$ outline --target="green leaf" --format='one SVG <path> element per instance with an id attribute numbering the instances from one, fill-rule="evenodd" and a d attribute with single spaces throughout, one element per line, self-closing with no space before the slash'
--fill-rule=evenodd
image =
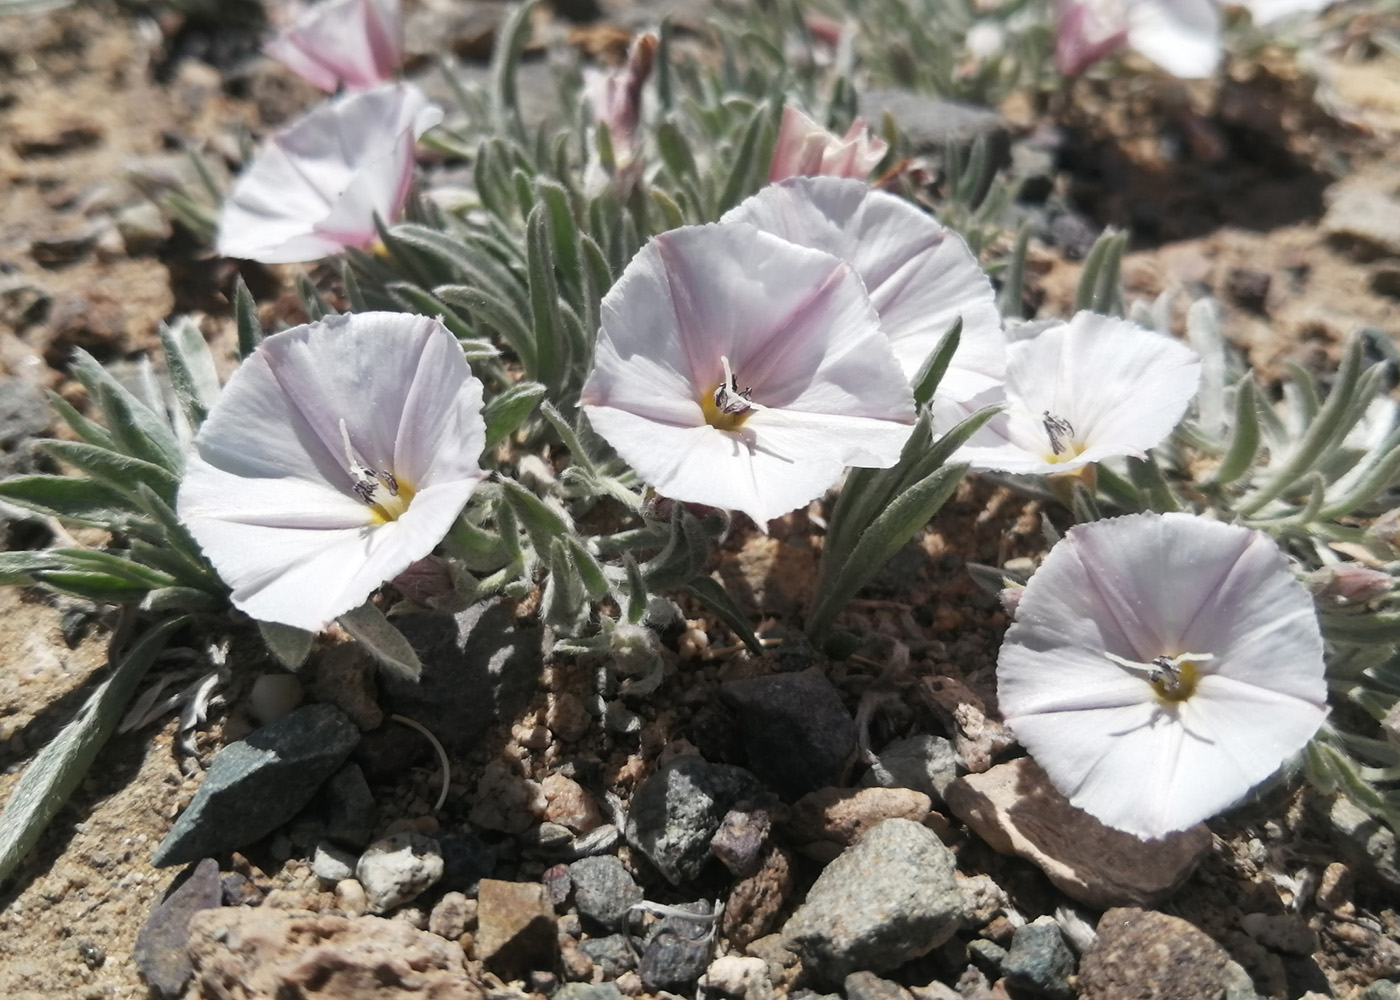
<path id="1" fill-rule="evenodd" d="M 714 211 L 716 217 L 723 214 L 756 189 L 758 170 L 767 166 L 758 162 L 758 151 L 765 133 L 772 131 L 773 113 L 767 107 L 761 107 L 755 111 L 746 128 L 738 148 L 733 157 L 732 165 Z"/>
<path id="2" fill-rule="evenodd" d="M 678 503 L 674 507 L 669 525 L 670 533 L 666 544 L 660 552 L 641 567 L 647 586 L 653 591 L 688 585 L 701 571 L 708 557 L 710 540 L 697 519 Z"/>
<path id="3" fill-rule="evenodd" d="M 119 604 L 141 601 L 150 589 L 125 577 L 96 571 L 59 569 L 39 571 L 33 574 L 36 580 L 43 586 L 93 602 Z"/>
<path id="4" fill-rule="evenodd" d="M 517 430 L 524 421 L 536 408 L 546 391 L 544 386 L 536 382 L 523 381 L 517 383 L 496 396 L 485 405 L 483 412 L 486 428 L 486 447 L 491 448 Z"/>
<path id="5" fill-rule="evenodd" d="M 403 635 L 372 602 L 367 602 L 358 608 L 340 616 L 337 620 L 342 627 L 361 643 L 380 665 L 398 676 L 415 681 L 420 677 L 422 668 L 421 662 L 411 645 Z"/>
<path id="6" fill-rule="evenodd" d="M 1027 221 L 1019 229 L 1015 245 L 1002 276 L 1002 286 L 998 296 L 998 306 L 1003 316 L 1009 319 L 1020 319 L 1024 317 L 1024 285 L 1025 261 L 1033 228 Z"/>
<path id="7" fill-rule="evenodd" d="M 913 392 L 916 405 L 925 406 L 930 403 L 959 345 L 964 322 L 960 315 L 940 340 L 934 350 L 925 361 L 913 383 Z"/>
<path id="8" fill-rule="evenodd" d="M 721 585 L 708 576 L 698 576 L 685 586 L 685 590 L 700 600 L 722 620 L 749 649 L 755 656 L 762 656 L 763 648 L 749 622 L 748 617 Z"/>
<path id="9" fill-rule="evenodd" d="M 609 588 L 603 568 L 577 537 L 571 535 L 565 537 L 568 547 L 570 558 L 577 571 L 578 577 L 589 600 L 600 600 L 607 595 Z"/>
<path id="10" fill-rule="evenodd" d="M 35 583 L 33 572 L 53 568 L 59 563 L 48 551 L 0 551 L 0 586 L 28 586 Z"/>
<path id="11" fill-rule="evenodd" d="M 536 552 L 542 558 L 548 558 L 553 539 L 573 533 L 573 528 L 563 511 L 549 505 L 514 480 L 502 476 L 499 480 L 503 498 L 520 521 Z"/>
<path id="12" fill-rule="evenodd" d="M 290 670 L 298 669 L 306 660 L 316 638 L 316 633 L 280 623 L 257 621 L 257 625 L 266 646 L 280 664 Z"/>
<path id="13" fill-rule="evenodd" d="M 570 632 L 587 611 L 587 602 L 582 583 L 570 556 L 568 547 L 563 537 L 554 537 L 551 542 L 548 552 L 549 573 L 541 599 L 541 620 L 548 626 Z"/>
<path id="14" fill-rule="evenodd" d="M 117 445 L 127 452 L 159 465 L 178 475 L 183 469 L 183 452 L 164 414 L 158 413 L 124 387 L 92 357 L 81 349 L 75 349 L 70 372 L 86 389 L 103 414 L 107 429 Z"/>
<path id="15" fill-rule="evenodd" d="M 140 602 L 141 611 L 156 614 L 210 612 L 220 611 L 226 606 L 225 602 L 203 589 L 181 586 L 171 586 L 150 590 Z"/>
<path id="16" fill-rule="evenodd" d="M 638 624 L 646 614 L 649 596 L 649 592 L 641 570 L 631 552 L 623 552 L 623 565 L 626 581 L 626 594 L 625 611 L 628 624 Z"/>
<path id="17" fill-rule="evenodd" d="M 827 632 L 838 613 L 896 552 L 922 529 L 953 493 L 967 470 L 967 465 L 943 465 L 896 497 L 860 535 L 849 556 L 828 578 L 825 574 L 807 623 L 807 631 L 817 641 Z"/>
<path id="18" fill-rule="evenodd" d="M 86 442 L 105 449 L 115 449 L 116 445 L 110 433 L 100 425 L 84 416 L 59 395 L 50 391 L 47 395 L 50 403 L 74 432 Z"/>
<path id="19" fill-rule="evenodd" d="M 445 302 L 467 309 L 477 321 L 494 329 L 518 358 L 527 373 L 534 373 L 538 367 L 533 334 L 517 312 L 501 299 L 480 287 L 446 285 L 435 288 L 435 294 Z"/>
<path id="20" fill-rule="evenodd" d="M 1247 375 L 1237 384 L 1235 398 L 1235 415 L 1233 433 L 1227 450 L 1220 464 L 1207 482 L 1214 484 L 1225 485 L 1236 481 L 1252 467 L 1259 451 L 1261 440 L 1256 384 L 1252 375 Z"/>
<path id="21" fill-rule="evenodd" d="M 160 335 L 173 388 L 180 406 L 191 428 L 197 430 L 218 398 L 220 386 L 212 355 L 198 326 L 186 316 L 175 322 L 173 327 L 161 324 Z"/>
<path id="22" fill-rule="evenodd" d="M 655 138 L 659 154 L 668 171 L 678 181 L 699 176 L 696 161 L 689 143 L 674 122 L 667 120 L 660 123 L 655 132 Z"/>
<path id="23" fill-rule="evenodd" d="M 517 77 L 519 63 L 530 33 L 532 13 L 539 0 L 529 0 L 511 10 L 503 26 L 498 30 L 491 64 L 492 96 L 491 106 L 496 132 L 524 141 L 525 131 L 520 113 Z"/>
<path id="24" fill-rule="evenodd" d="M 56 548 L 49 551 L 61 561 L 61 568 L 75 571 L 100 573 L 130 582 L 134 586 L 147 589 L 172 585 L 176 582 L 170 575 L 113 553 L 100 550 L 69 548 Z"/>
<path id="25" fill-rule="evenodd" d="M 63 522 L 120 531 L 127 530 L 135 514 L 131 502 L 113 489 L 92 478 L 42 475 L 13 477 L 0 482 L 0 498 L 27 509 L 56 518 Z"/>
<path id="26" fill-rule="evenodd" d="M 129 495 L 134 495 L 135 489 L 140 483 L 145 483 L 172 503 L 178 490 L 179 480 L 163 467 L 116 451 L 83 442 L 45 440 L 39 446 L 47 453 L 78 468 L 108 485 L 114 490 Z"/>
<path id="27" fill-rule="evenodd" d="M 238 339 L 239 356 L 246 359 L 253 352 L 265 337 L 258 318 L 256 303 L 241 274 L 235 279 L 233 308 Z"/>
<path id="28" fill-rule="evenodd" d="M 527 257 L 533 338 L 536 348 L 536 371 L 529 374 L 553 391 L 558 391 L 564 384 L 567 358 L 559 306 L 559 295 L 547 230 L 546 211 L 543 205 L 538 205 L 530 212 L 526 227 Z"/>
<path id="29" fill-rule="evenodd" d="M 12 791 L 0 817 L 0 884 L 6 880 L 29 851 L 35 847 L 45 829 L 79 785 L 120 720 L 139 683 L 175 629 L 185 620 L 177 617 L 150 629 L 114 667 L 110 676 L 93 691 L 71 722 L 35 756 Z"/>

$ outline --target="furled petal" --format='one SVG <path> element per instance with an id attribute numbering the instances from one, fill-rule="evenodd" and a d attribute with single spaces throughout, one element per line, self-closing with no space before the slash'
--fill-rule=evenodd
<path id="1" fill-rule="evenodd" d="M 1216 0 L 1130 0 L 1128 12 L 1128 44 L 1171 74 L 1184 79 L 1209 77 L 1214 73 L 1222 54 L 1220 35 L 1220 11 Z"/>
<path id="2" fill-rule="evenodd" d="M 773 183 L 794 176 L 830 175 L 864 180 L 883 158 L 889 145 L 871 134 L 863 120 L 856 119 L 844 137 L 838 137 L 795 108 L 784 106 L 768 180 Z"/>
<path id="3" fill-rule="evenodd" d="M 1005 369 L 1005 344 L 992 286 L 962 238 L 907 201 L 853 180 L 834 177 L 798 177 L 767 187 L 728 213 L 722 221 L 743 221 L 790 241 L 850 261 L 863 281 L 901 367 L 911 380 L 959 316 L 964 321 L 960 344 L 938 392 L 947 399 L 964 400 L 999 385 Z"/>
<path id="4" fill-rule="evenodd" d="M 362 603 L 376 587 L 431 551 L 442 539 L 483 474 L 477 462 L 485 441 L 480 383 L 472 377 L 456 339 L 435 320 L 395 312 L 337 316 L 269 337 L 233 375 L 196 439 L 178 497 L 179 516 L 232 591 L 234 604 L 253 617 L 315 630 Z M 389 474 L 412 493 L 406 509 L 395 519 L 382 520 L 354 493 L 351 460 Z M 346 436 L 355 455 L 346 455 Z"/>
<path id="5" fill-rule="evenodd" d="M 1006 409 L 978 431 L 958 453 L 958 460 L 971 462 L 975 468 L 1020 473 L 1064 473 L 1113 456 L 1140 455 L 1163 440 L 1181 419 L 1200 382 L 1200 356 L 1182 343 L 1121 320 L 1082 311 L 1068 322 L 1048 327 L 1032 337 L 1008 343 L 1004 397 L 991 392 L 963 404 L 944 403 L 935 407 L 935 426 L 942 432 L 978 406 L 1002 401 Z M 1066 422 L 1072 430 L 1063 436 L 1074 446 L 1057 455 L 1046 427 L 1047 414 Z"/>
<path id="6" fill-rule="evenodd" d="M 1128 38 L 1127 0 L 1058 0 L 1055 4 L 1055 66 L 1062 75 L 1074 76 L 1126 45 Z"/>
<path id="7" fill-rule="evenodd" d="M 217 241 L 220 255 L 276 263 L 315 260 L 348 246 L 365 247 L 376 241 L 375 214 L 392 223 L 402 209 L 414 169 L 414 139 L 441 120 L 441 112 L 415 86 L 393 84 L 328 100 L 278 132 L 239 179 L 224 204 Z"/>
<path id="8" fill-rule="evenodd" d="M 1075 526 L 1053 550 L 1025 588 L 998 660 L 998 701 L 1006 721 L 1056 785 L 1075 804 L 1111 826 L 1151 839 L 1185 828 L 1230 806 L 1312 738 L 1326 715 L 1322 640 L 1312 602 L 1274 543 L 1261 533 L 1188 515 L 1146 513 Z M 1181 700 L 1164 700 L 1150 682 L 1146 667 L 1134 673 L 1108 655 L 1147 665 L 1155 658 L 1198 654 L 1196 688 Z"/>
<path id="9" fill-rule="evenodd" d="M 264 53 L 281 62 L 323 91 L 334 92 L 343 84 L 350 89 L 367 89 L 392 80 L 402 60 L 403 44 L 402 17 L 398 0 L 327 0 L 321 3 L 305 8 L 292 24 L 264 47 Z"/>
<path id="10" fill-rule="evenodd" d="M 743 510 L 761 524 L 820 495 L 848 464 L 884 467 L 895 463 L 914 419 L 911 395 L 860 281 L 850 267 L 828 254 L 797 246 L 740 222 L 679 229 L 655 238 L 634 259 L 604 300 L 594 364 L 581 396 L 593 427 L 660 493 L 675 499 Z M 702 404 L 722 383 L 725 360 L 756 406 L 739 427 L 726 431 L 707 423 Z"/>

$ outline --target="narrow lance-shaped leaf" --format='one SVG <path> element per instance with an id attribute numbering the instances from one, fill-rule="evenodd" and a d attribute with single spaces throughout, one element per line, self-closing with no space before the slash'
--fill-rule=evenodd
<path id="1" fill-rule="evenodd" d="M 710 577 L 700 575 L 692 579 L 685 589 L 700 600 L 722 620 L 749 649 L 756 656 L 762 655 L 763 648 L 752 628 L 746 615 L 724 588 Z"/>
<path id="2" fill-rule="evenodd" d="M 212 355 L 197 325 L 186 316 L 171 326 L 161 325 L 160 335 L 173 388 L 180 406 L 191 428 L 197 429 L 218 397 L 219 382 Z"/>
<path id="3" fill-rule="evenodd" d="M 264 334 L 257 316 L 256 304 L 250 291 L 240 274 L 235 281 L 233 306 L 240 358 L 248 358 L 262 341 Z"/>
<path id="4" fill-rule="evenodd" d="M 114 667 L 111 676 L 95 689 L 73 720 L 29 764 L 0 813 L 0 883 L 4 882 L 39 839 L 46 827 L 75 791 L 116 726 L 139 683 L 175 629 L 183 623 L 182 617 L 162 623 L 148 631 Z"/>
<path id="5" fill-rule="evenodd" d="M 1251 468 L 1258 454 L 1261 440 L 1256 384 L 1252 375 L 1247 375 L 1236 385 L 1233 431 L 1227 451 L 1220 464 L 1208 482 L 1225 485 L 1236 481 Z"/>
<path id="6" fill-rule="evenodd" d="M 490 448 L 515 432 L 529 415 L 535 410 L 546 391 L 544 386 L 536 382 L 522 381 L 494 397 L 484 407 L 483 414 L 486 424 L 486 447 Z"/>
<path id="7" fill-rule="evenodd" d="M 399 676 L 416 681 L 422 672 L 421 662 L 410 643 L 377 606 L 368 601 L 359 607 L 340 616 L 337 620 L 356 640 L 360 642 L 379 664 Z"/>

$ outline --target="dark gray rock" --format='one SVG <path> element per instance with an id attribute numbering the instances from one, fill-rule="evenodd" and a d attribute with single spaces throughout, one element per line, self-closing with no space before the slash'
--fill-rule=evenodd
<path id="1" fill-rule="evenodd" d="M 710 857 L 709 844 L 725 815 L 740 800 L 753 798 L 763 791 L 757 779 L 745 769 L 729 765 L 712 764 L 697 756 L 684 756 L 673 760 L 642 784 L 634 794 L 625 829 L 626 840 L 649 859 L 669 882 L 678 884 L 698 876 Z"/>
<path id="2" fill-rule="evenodd" d="M 583 858 L 569 866 L 568 873 L 573 882 L 575 901 L 581 917 L 608 931 L 615 931 L 622 928 L 630 906 L 643 900 L 643 892 L 618 858 L 611 855 Z"/>
<path id="3" fill-rule="evenodd" d="M 605 978 L 613 979 L 636 967 L 636 956 L 626 936 L 622 934 L 613 934 L 602 937 L 585 940 L 579 944 L 579 950 L 589 957 L 597 967 L 601 969 Z"/>
<path id="4" fill-rule="evenodd" d="M 274 724 L 258 729 L 244 739 L 228 745 L 215 755 L 201 787 L 155 852 L 151 864 L 158 866 L 179 864 L 237 849 L 265 836 L 300 812 L 327 778 L 344 762 L 359 740 L 359 731 L 344 713 L 330 705 L 316 704 L 298 709 Z"/>
<path id="5" fill-rule="evenodd" d="M 0 478 L 32 473 L 36 470 L 32 438 L 42 434 L 48 429 L 54 415 L 45 396 L 38 388 L 18 378 L 0 378 Z"/>
<path id="6" fill-rule="evenodd" d="M 1010 134 L 1006 123 L 997 112 L 990 109 L 899 89 L 873 89 L 860 92 L 858 107 L 859 115 L 878 130 L 884 114 L 889 113 L 918 154 L 940 154 L 950 146 L 967 148 L 980 138 L 988 143 L 994 168 L 1006 165 L 1010 156 Z"/>
<path id="7" fill-rule="evenodd" d="M 444 865 L 442 884 L 446 889 L 460 891 L 469 896 L 475 896 L 480 879 L 492 877 L 498 859 L 486 843 L 472 833 L 446 833 L 437 838 Z"/>
<path id="8" fill-rule="evenodd" d="M 189 922 L 196 912 L 221 906 L 223 893 L 217 861 L 206 857 L 198 863 L 189 877 L 154 908 L 138 933 L 132 955 L 133 962 L 144 981 L 161 997 L 173 998 L 181 995 L 192 974 L 192 965 L 186 949 L 189 938 Z"/>
<path id="9" fill-rule="evenodd" d="M 920 733 L 891 743 L 879 752 L 876 761 L 862 777 L 860 784 L 866 787 L 895 787 L 912 789 L 928 795 L 934 808 L 942 808 L 944 791 L 957 777 L 957 754 L 951 742 L 945 738 Z"/>
<path id="10" fill-rule="evenodd" d="M 801 672 L 732 681 L 722 685 L 722 698 L 737 711 L 750 767 L 756 775 L 783 799 L 790 802 L 820 788 L 840 783 L 841 774 L 856 750 L 857 733 L 855 724 L 841 700 L 840 695 L 819 668 L 813 667 Z"/>
<path id="11" fill-rule="evenodd" d="M 859 842 L 832 861 L 814 883 L 805 901 L 785 924 L 782 933 L 784 944 L 802 958 L 804 967 L 820 982 L 835 984 L 859 969 L 880 972 L 892 969 L 941 945 L 955 933 L 962 920 L 963 897 L 954 876 L 954 855 L 930 829 L 907 819 L 888 819 L 872 827 Z"/>
<path id="12" fill-rule="evenodd" d="M 854 972 L 845 978 L 843 990 L 846 1000 L 912 1000 L 912 994 L 899 984 L 881 978 L 868 971 Z"/>
<path id="13" fill-rule="evenodd" d="M 728 812 L 710 842 L 710 851 L 738 878 L 748 878 L 757 873 L 761 866 L 771 827 L 770 810 L 757 806 L 734 809 Z"/>
<path id="14" fill-rule="evenodd" d="M 336 772 L 328 781 L 325 788 L 326 810 L 325 836 L 349 846 L 361 848 L 368 844 L 377 822 L 377 805 L 363 772 L 357 764 L 349 763 Z"/>
<path id="15" fill-rule="evenodd" d="M 1397 856 L 1397 843 L 1395 835 L 1384 822 L 1370 815 L 1343 796 L 1339 795 L 1330 801 L 1322 801 L 1321 806 L 1331 839 L 1348 862 L 1361 871 L 1373 873 L 1390 891 L 1400 891 L 1400 860 Z"/>
<path id="16" fill-rule="evenodd" d="M 977 938 L 966 943 L 970 960 L 992 980 L 1000 978 L 1008 956 L 1007 950 L 995 942 L 984 938 Z"/>
<path id="17" fill-rule="evenodd" d="M 654 926 L 643 949 L 638 969 L 643 984 L 648 990 L 690 993 L 708 966 L 713 943 L 713 919 L 693 920 L 672 913 Z M 677 907 L 710 917 L 708 904 L 702 902 Z"/>
<path id="18" fill-rule="evenodd" d="M 1076 960 L 1053 917 L 1043 916 L 1014 931 L 1011 947 L 1002 967 L 1009 984 L 1057 1000 L 1070 1000 L 1075 994 L 1067 979 L 1076 972 Z"/>
<path id="19" fill-rule="evenodd" d="M 480 602 L 453 617 L 428 613 L 397 616 L 394 622 L 418 653 L 424 669 L 418 682 L 386 673 L 380 675 L 380 706 L 385 713 L 409 716 L 438 736 L 450 753 L 465 754 L 476 748 L 484 732 L 497 717 L 511 718 L 523 708 L 533 693 L 542 666 L 540 628 L 518 623 L 505 602 Z"/>

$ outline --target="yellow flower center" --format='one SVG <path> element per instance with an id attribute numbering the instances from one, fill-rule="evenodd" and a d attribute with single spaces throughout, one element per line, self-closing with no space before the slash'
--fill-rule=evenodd
<path id="1" fill-rule="evenodd" d="M 1160 701 L 1167 704 L 1177 704 L 1187 701 L 1196 691 L 1200 678 L 1200 672 L 1195 662 L 1189 659 L 1177 658 L 1170 658 L 1163 656 L 1153 661 L 1154 671 L 1149 677 L 1149 681 Z"/>
<path id="2" fill-rule="evenodd" d="M 379 484 L 381 488 L 375 489 L 369 504 L 372 519 L 374 524 L 384 524 L 398 519 L 409 507 L 415 492 L 414 488 L 402 480 L 394 479 L 398 491 L 392 492 L 383 486 L 382 479 Z"/>

